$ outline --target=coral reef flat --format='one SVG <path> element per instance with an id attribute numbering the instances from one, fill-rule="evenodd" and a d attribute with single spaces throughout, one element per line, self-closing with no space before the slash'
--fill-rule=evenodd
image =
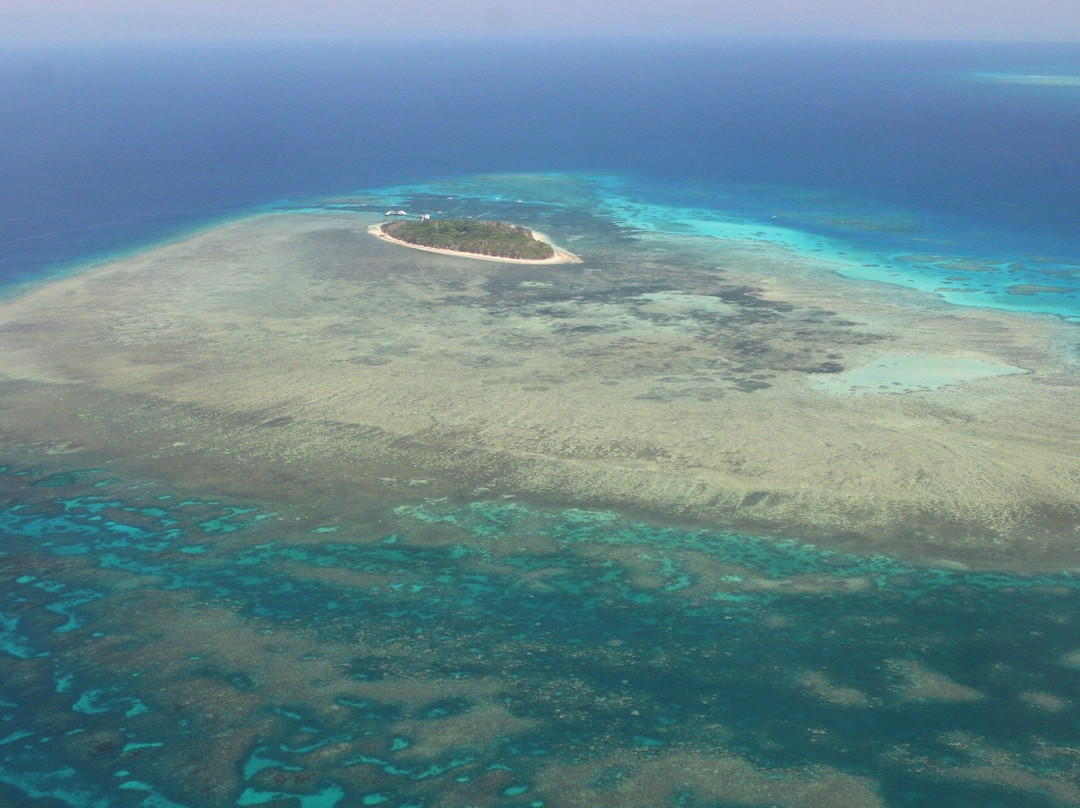
<path id="1" fill-rule="evenodd" d="M 301 502 L 314 511 L 344 514 L 384 499 L 515 496 L 540 505 L 607 507 L 677 523 L 807 539 L 826 547 L 1020 571 L 1080 566 L 1080 440 L 1074 418 L 1080 407 L 1080 372 L 1071 357 L 1075 327 L 1050 319 L 950 306 L 928 293 L 838 277 L 829 264 L 764 243 L 620 230 L 597 215 L 543 226 L 582 258 L 583 264 L 519 266 L 402 249 L 369 236 L 373 213 L 325 211 L 251 216 L 35 289 L 0 306 L 0 438 L 13 456 L 104 462 L 117 472 L 251 500 Z"/>

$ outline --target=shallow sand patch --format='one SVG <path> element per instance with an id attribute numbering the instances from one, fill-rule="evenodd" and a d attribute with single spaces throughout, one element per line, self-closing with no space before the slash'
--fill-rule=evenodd
<path id="1" fill-rule="evenodd" d="M 977 690 L 954 681 L 946 675 L 931 669 L 917 660 L 901 659 L 887 661 L 889 668 L 899 680 L 895 689 L 898 695 L 905 700 L 914 701 L 967 702 L 981 700 L 985 695 Z"/>
<path id="2" fill-rule="evenodd" d="M 958 355 L 920 356 L 889 355 L 844 372 L 816 378 L 811 384 L 815 389 L 838 394 L 899 393 L 933 390 L 982 378 L 1028 373 L 1028 369 Z"/>

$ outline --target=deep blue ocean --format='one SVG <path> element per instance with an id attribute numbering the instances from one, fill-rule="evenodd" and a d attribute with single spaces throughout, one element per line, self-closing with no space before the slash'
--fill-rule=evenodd
<path id="1" fill-rule="evenodd" d="M 1080 68 L 1080 47 L 1069 45 L 863 42 L 620 43 L 572 41 L 568 43 L 344 46 L 165 50 L 12 50 L 0 58 L 0 280 L 25 279 L 66 263 L 143 244 L 264 204 L 399 183 L 491 172 L 569 172 L 624 176 L 666 204 L 692 204 L 765 219 L 779 213 L 800 229 L 825 231 L 876 249 L 903 250 L 872 229 L 837 228 L 836 219 L 878 215 L 904 219 L 911 236 L 930 236 L 955 255 L 1008 259 L 1030 254 L 1068 264 L 1080 262 L 1080 88 L 979 81 L 983 75 L 1075 75 Z"/>
<path id="2" fill-rule="evenodd" d="M 531 808 L 652 806 L 830 808 L 1056 808 L 1080 805 L 1080 579 L 1068 570 L 1033 576 L 927 567 L 780 540 L 653 524 L 622 514 L 494 501 L 388 501 L 369 520 L 318 522 L 298 503 L 244 503 L 80 465 L 76 453 L 28 467 L 0 458 L 0 805 L 34 808 L 353 808 Z M 949 301 L 1080 319 L 1080 46 L 1046 44 L 753 42 L 569 42 L 145 49 L 14 49 L 0 54 L 0 288 L 4 293 L 252 211 L 301 210 L 312 200 L 367 192 L 391 201 L 454 187 L 516 189 L 514 177 L 470 183 L 470 175 L 581 175 L 609 195 L 611 220 L 633 227 L 769 238 L 796 250 L 831 250 L 845 274 L 933 290 Z"/>

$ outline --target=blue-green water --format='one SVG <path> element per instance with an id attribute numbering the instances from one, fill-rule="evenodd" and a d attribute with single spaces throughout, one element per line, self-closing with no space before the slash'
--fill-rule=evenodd
<path id="1" fill-rule="evenodd" d="M 0 780 L 8 786 L 5 804 L 65 804 L 73 806 L 343 805 L 627 805 L 656 792 L 670 805 L 888 805 L 1033 806 L 1078 804 L 1076 699 L 1080 696 L 1080 580 L 1064 573 L 1033 578 L 916 567 L 884 557 L 859 557 L 785 541 L 641 524 L 603 512 L 539 510 L 514 503 L 431 501 L 396 507 L 368 524 L 311 524 L 288 511 L 179 497 L 88 469 L 52 475 L 8 468 L 2 474 L 4 610 L 2 614 Z M 828 801 L 812 795 L 821 782 L 831 783 Z"/>

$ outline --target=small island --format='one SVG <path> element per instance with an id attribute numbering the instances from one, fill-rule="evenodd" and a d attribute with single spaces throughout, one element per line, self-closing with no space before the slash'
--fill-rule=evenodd
<path id="1" fill-rule="evenodd" d="M 490 260 L 519 262 L 534 264 L 580 263 L 581 259 L 571 253 L 557 249 L 538 236 L 542 235 L 520 226 L 504 222 L 423 218 L 417 221 L 398 221 L 371 226 L 368 231 L 386 241 L 428 251 Z"/>

